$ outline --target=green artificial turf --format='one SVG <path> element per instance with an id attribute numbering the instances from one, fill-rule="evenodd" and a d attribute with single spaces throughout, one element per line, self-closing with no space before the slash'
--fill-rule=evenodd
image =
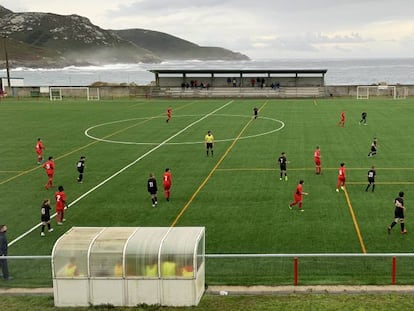
<path id="1" fill-rule="evenodd" d="M 292 100 L 241 99 L 169 100 L 163 99 L 95 101 L 67 100 L 51 102 L 7 99 L 0 102 L 0 128 L 2 140 L 0 168 L 0 223 L 8 223 L 9 255 L 50 255 L 55 241 L 73 226 L 206 226 L 206 254 L 236 254 L 409 253 L 414 250 L 414 241 L 411 237 L 411 212 L 414 148 L 412 144 L 414 107 L 412 99 L 401 100 L 379 99 L 362 100 L 333 98 Z M 299 257 L 299 284 L 389 284 L 391 280 L 391 257 Z M 207 284 L 272 285 L 293 283 L 293 256 L 280 258 L 206 258 L 206 280 Z M 40 206 L 43 199 L 53 198 L 54 190 L 45 191 L 46 173 L 36 162 L 35 144 L 38 137 L 42 138 L 46 146 L 45 157 L 54 156 L 56 165 L 55 187 L 63 184 L 70 204 L 64 226 L 57 226 L 52 222 L 55 231 L 41 238 L 39 227 L 19 240 L 15 240 L 40 222 Z M 10 272 L 16 279 L 4 286 L 51 286 L 50 262 L 46 260 L 9 260 Z M 160 188 L 158 208 L 153 208 L 145 186 L 149 173 L 154 173 L 162 189 L 161 177 L 166 167 L 170 167 L 173 177 L 171 201 L 166 203 Z M 399 191 L 405 191 L 407 235 L 400 235 L 398 224 L 389 236 L 386 229 L 393 219 L 393 201 Z M 413 257 L 397 257 L 397 284 L 411 284 L 414 276 Z M 304 197 L 303 212 L 287 209 L 299 179 L 304 179 L 304 190 L 310 194 Z M 346 164 L 347 174 L 346 192 L 335 192 L 338 166 L 342 162 Z M 280 181 L 277 160 L 281 152 L 287 152 L 289 181 Z M 373 165 L 377 168 L 377 185 L 374 193 L 365 191 L 367 170 Z M 214 157 L 206 157 L 203 140 L 209 129 L 215 137 Z M 76 162 L 82 154 L 87 158 L 84 183 L 77 184 Z M 322 175 L 315 175 L 313 160 L 313 150 L 320 145 L 322 157 Z M 379 138 L 378 154 L 374 157 L 367 157 L 373 137 Z M 342 109 L 346 111 L 346 121 L 344 129 L 337 126 Z M 368 125 L 358 125 L 362 111 L 368 112 Z M 174 110 L 171 122 L 165 122 L 168 105 Z M 258 120 L 252 120 L 253 107 L 260 108 Z"/>

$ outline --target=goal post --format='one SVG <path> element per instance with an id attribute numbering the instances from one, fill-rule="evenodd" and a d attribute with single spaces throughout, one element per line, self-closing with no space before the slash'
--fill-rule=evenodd
<path id="1" fill-rule="evenodd" d="M 408 87 L 402 86 L 397 86 L 396 89 L 396 99 L 406 99 L 408 96 Z"/>
<path id="2" fill-rule="evenodd" d="M 100 100 L 100 95 L 99 88 L 97 87 L 88 87 L 87 94 L 88 101 L 89 100 Z"/>
<path id="3" fill-rule="evenodd" d="M 49 96 L 51 101 L 55 101 L 59 100 L 60 101 L 66 98 L 75 99 L 79 99 L 96 100 L 100 100 L 99 87 L 49 87 Z"/>
<path id="4" fill-rule="evenodd" d="M 357 99 L 369 99 L 369 87 L 363 86 L 357 86 Z"/>
<path id="5" fill-rule="evenodd" d="M 405 99 L 408 95 L 408 88 L 403 86 L 397 85 L 372 85 L 368 86 L 357 86 L 357 91 L 356 93 L 357 99 L 368 99 L 371 97 L 380 97 L 396 99 Z"/>
<path id="6" fill-rule="evenodd" d="M 62 97 L 62 93 L 60 88 L 51 88 L 53 87 L 49 88 L 49 93 L 51 102 L 52 101 L 60 100 L 64 99 Z"/>

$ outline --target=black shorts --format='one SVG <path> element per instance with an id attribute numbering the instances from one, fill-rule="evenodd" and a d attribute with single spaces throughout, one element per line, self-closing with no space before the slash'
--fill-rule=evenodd
<path id="1" fill-rule="evenodd" d="M 206 148 L 209 149 L 213 149 L 213 143 L 206 143 Z"/>
<path id="2" fill-rule="evenodd" d="M 368 181 L 371 185 L 371 183 L 375 183 L 375 178 L 368 178 Z"/>
<path id="3" fill-rule="evenodd" d="M 285 171 L 286 171 L 287 167 L 286 169 L 286 165 L 280 165 L 280 170 Z"/>
<path id="4" fill-rule="evenodd" d="M 46 222 L 50 221 L 50 216 L 42 215 L 41 218 L 41 222 Z"/>
<path id="5" fill-rule="evenodd" d="M 395 208 L 394 218 L 404 219 L 404 210 L 401 208 Z"/>

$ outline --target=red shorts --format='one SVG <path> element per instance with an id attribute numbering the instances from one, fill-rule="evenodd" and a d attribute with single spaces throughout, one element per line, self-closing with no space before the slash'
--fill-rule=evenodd
<path id="1" fill-rule="evenodd" d="M 42 155 L 42 150 L 36 149 L 36 153 L 39 155 Z"/>
<path id="2" fill-rule="evenodd" d="M 338 184 L 345 184 L 345 178 L 343 177 L 338 177 Z"/>
<path id="3" fill-rule="evenodd" d="M 299 195 L 295 194 L 294 197 L 294 203 L 296 203 L 301 202 L 303 198 L 302 199 L 302 195 Z"/>
<path id="4" fill-rule="evenodd" d="M 319 166 L 321 163 L 320 159 L 318 158 L 316 158 L 314 159 L 315 165 Z"/>
<path id="5" fill-rule="evenodd" d="M 171 185 L 170 183 L 164 183 L 163 186 L 164 186 L 164 190 L 168 191 L 169 189 L 170 191 Z"/>

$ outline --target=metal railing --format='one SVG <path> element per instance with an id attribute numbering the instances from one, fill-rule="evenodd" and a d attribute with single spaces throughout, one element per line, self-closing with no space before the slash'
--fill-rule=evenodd
<path id="1" fill-rule="evenodd" d="M 205 254 L 206 266 L 206 282 L 210 285 L 216 284 L 239 285 L 308 285 L 313 284 L 326 285 L 330 284 L 347 285 L 379 285 L 414 284 L 414 253 L 352 253 L 278 254 Z M 17 287 L 26 284 L 30 287 L 38 286 L 43 287 L 51 285 L 51 255 L 41 256 L 3 256 L 0 260 L 8 260 L 10 274 L 16 277 L 14 282 L 8 286 Z"/>

